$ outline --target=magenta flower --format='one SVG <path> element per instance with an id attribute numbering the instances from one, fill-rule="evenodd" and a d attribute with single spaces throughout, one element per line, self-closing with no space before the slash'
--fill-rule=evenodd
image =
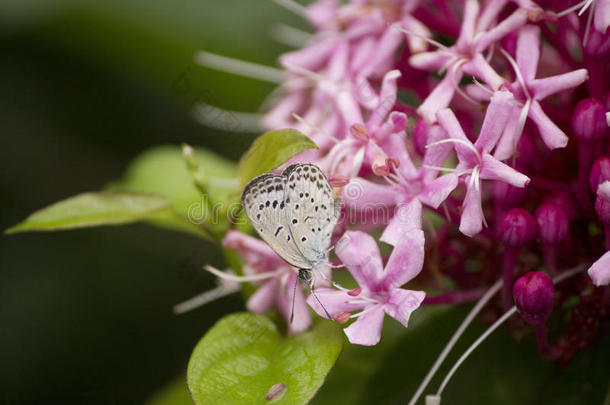
<path id="1" fill-rule="evenodd" d="M 223 279 L 241 282 L 250 282 L 258 286 L 256 292 L 248 299 L 246 306 L 249 311 L 256 313 L 266 313 L 271 307 L 276 306 L 288 324 L 291 333 L 298 333 L 308 329 L 311 325 L 312 321 L 301 289 L 297 287 L 294 299 L 294 318 L 290 324 L 294 286 L 297 275 L 297 269 L 289 265 L 276 254 L 265 242 L 235 230 L 230 230 L 223 240 L 223 246 L 228 248 L 235 249 L 243 260 L 243 276 L 239 276 L 218 270 L 210 266 L 204 267 L 211 273 Z"/>
<path id="2" fill-rule="evenodd" d="M 454 141 L 459 163 L 456 169 L 457 174 L 463 177 L 467 190 L 463 205 L 463 210 L 459 230 L 466 235 L 473 236 L 481 231 L 484 220 L 481 197 L 481 180 L 499 180 L 517 187 L 524 187 L 529 183 L 529 178 L 493 157 L 490 153 L 495 146 L 508 121 L 511 108 L 513 104 L 513 96 L 508 92 L 503 91 L 495 93 L 487 110 L 479 136 L 474 144 L 467 138 L 453 112 L 449 109 L 440 110 L 437 114 L 439 123 Z"/>
<path id="3" fill-rule="evenodd" d="M 579 69 L 566 73 L 539 79 L 535 78 L 540 56 L 540 27 L 529 25 L 520 28 L 516 49 L 516 62 L 508 54 L 504 52 L 511 62 L 515 71 L 516 79 L 513 83 L 505 85 L 507 89 L 511 91 L 519 105 L 514 107 L 509 121 L 493 156 L 501 160 L 509 159 L 514 152 L 525 123 L 525 119 L 529 117 L 536 125 L 543 141 L 548 148 L 552 149 L 565 147 L 568 141 L 568 136 L 544 113 L 539 101 L 553 94 L 576 87 L 584 82 L 587 78 L 587 69 Z"/>
<path id="4" fill-rule="evenodd" d="M 433 52 L 425 52 L 413 55 L 409 61 L 412 66 L 424 70 L 447 70 L 446 75 L 442 80 L 416 110 L 429 124 L 435 122 L 437 112 L 449 105 L 463 75 L 468 74 L 486 82 L 493 90 L 497 90 L 505 81 L 489 64 L 483 54 L 489 47 L 511 32 L 517 29 L 526 23 L 528 18 L 528 11 L 522 8 L 518 9 L 505 19 L 495 23 L 505 3 L 504 1 L 489 1 L 481 12 L 478 0 L 466 0 L 464 10 L 463 20 L 459 36 L 454 45 L 448 48 L 443 47 Z"/>
<path id="5" fill-rule="evenodd" d="M 351 325 L 343 330 L 351 343 L 370 346 L 379 343 L 385 313 L 407 327 L 410 314 L 419 307 L 425 296 L 423 291 L 406 290 L 400 287 L 418 275 L 422 268 L 424 256 L 424 236 L 422 231 L 416 229 L 404 236 L 391 255 L 384 270 L 377 243 L 370 235 L 359 231 L 347 231 L 343 240 L 339 242 L 336 248 L 337 255 L 360 286 L 353 290 L 336 290 L 329 288 L 319 288 L 314 291 L 326 309 L 336 320 L 345 321 L 350 318 L 358 318 Z M 325 316 L 325 311 L 311 295 L 307 301 L 320 316 Z M 354 314 L 348 314 L 358 310 L 362 310 Z"/>

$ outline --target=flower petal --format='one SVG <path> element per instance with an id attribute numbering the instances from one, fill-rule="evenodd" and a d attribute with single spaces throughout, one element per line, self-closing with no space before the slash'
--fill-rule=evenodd
<path id="1" fill-rule="evenodd" d="M 541 100 L 549 96 L 549 95 L 576 87 L 581 84 L 586 80 L 587 80 L 588 74 L 586 69 L 579 69 L 570 72 L 531 81 L 528 85 L 529 89 L 533 92 L 533 97 L 537 100 Z"/>
<path id="2" fill-rule="evenodd" d="M 562 148 L 566 146 L 568 142 L 568 138 L 565 133 L 554 124 L 544 112 L 538 102 L 534 100 L 531 104 L 528 115 L 534 122 L 538 128 L 540 134 L 543 141 L 548 148 L 552 150 L 558 148 Z"/>
<path id="3" fill-rule="evenodd" d="M 290 333 L 296 334 L 306 330 L 312 325 L 312 319 L 306 304 L 304 295 L 302 290 L 300 284 L 294 289 L 294 283 L 297 282 L 296 274 L 292 274 L 288 279 L 283 289 L 284 291 L 277 294 L 276 297 L 276 305 L 288 325 Z M 292 306 L 293 300 L 293 291 L 297 292 L 294 298 L 294 316 L 291 323 Z"/>
<path id="4" fill-rule="evenodd" d="M 610 251 L 599 258 L 588 270 L 588 274 L 592 280 L 594 285 L 599 286 L 606 285 L 610 284 Z"/>
<path id="5" fill-rule="evenodd" d="M 494 148 L 503 132 L 510 116 L 514 103 L 514 97 L 509 91 L 496 91 L 491 98 L 490 103 L 487 109 L 479 136 L 474 145 L 482 153 L 488 153 Z"/>
<path id="6" fill-rule="evenodd" d="M 387 290 L 403 285 L 415 277 L 421 272 L 424 260 L 424 246 L 425 240 L 423 231 L 419 230 L 412 230 L 402 236 L 401 240 L 396 244 L 385 267 L 383 283 Z"/>
<path id="7" fill-rule="evenodd" d="M 540 27 L 533 25 L 526 25 L 520 29 L 517 41 L 516 56 L 516 61 L 520 71 L 526 83 L 528 83 L 535 78 L 540 54 Z"/>
<path id="8" fill-rule="evenodd" d="M 472 144 L 466 136 L 459 122 L 451 109 L 446 108 L 437 112 L 437 118 L 441 127 L 445 130 L 449 137 L 464 142 L 462 143 L 458 143 L 456 142 L 454 146 L 460 162 L 468 168 L 471 168 L 479 164 L 479 157 L 474 149 L 463 144 L 463 143 Z"/>
<path id="9" fill-rule="evenodd" d="M 442 202 L 444 202 L 449 195 L 458 185 L 458 176 L 452 173 L 449 173 L 438 178 L 424 186 L 418 197 L 421 202 L 435 209 L 439 207 Z"/>
<path id="10" fill-rule="evenodd" d="M 393 206 L 396 202 L 397 193 L 394 187 L 388 185 L 376 183 L 360 178 L 354 178 L 342 189 L 342 200 L 346 205 L 359 211 L 374 209 L 386 206 Z"/>
<path id="11" fill-rule="evenodd" d="M 261 314 L 270 309 L 276 297 L 279 280 L 276 276 L 264 283 L 251 295 L 246 304 L 246 308 L 250 311 L 256 313 Z"/>
<path id="12" fill-rule="evenodd" d="M 372 346 L 377 344 L 380 340 L 385 313 L 381 305 L 376 305 L 376 307 L 371 309 L 364 309 L 369 310 L 348 327 L 344 329 L 350 343 L 367 346 Z"/>
<path id="13" fill-rule="evenodd" d="M 483 162 L 480 175 L 480 179 L 495 180 L 499 180 L 517 187 L 525 187 L 531 179 L 513 168 L 501 162 L 489 154 L 485 154 L 483 157 Z"/>
<path id="14" fill-rule="evenodd" d="M 594 14 L 594 25 L 596 30 L 604 34 L 606 33 L 607 29 L 610 25 L 610 0 L 597 0 L 596 4 L 594 5 L 595 9 Z"/>
<path id="15" fill-rule="evenodd" d="M 428 96 L 417 109 L 418 114 L 423 117 L 428 124 L 433 124 L 436 120 L 436 113 L 440 110 L 447 107 L 453 97 L 455 90 L 455 83 L 459 83 L 463 74 L 459 68 L 452 77 L 451 72 L 448 72 L 442 80 L 436 86 Z"/>
<path id="16" fill-rule="evenodd" d="M 384 306 L 384 309 L 387 314 L 395 319 L 405 327 L 408 327 L 408 321 L 412 312 L 420 306 L 425 297 L 425 292 L 408 290 L 397 288 L 395 288 L 390 291 L 390 297 Z"/>
<path id="17" fill-rule="evenodd" d="M 364 304 L 347 303 L 355 301 L 355 297 L 349 296 L 345 291 L 341 291 L 330 288 L 318 288 L 314 290 L 315 296 L 311 294 L 307 297 L 307 302 L 316 313 L 322 317 L 327 318 L 325 310 L 332 316 L 340 312 L 351 312 L 362 309 L 364 308 Z"/>
<path id="18" fill-rule="evenodd" d="M 238 231 L 230 230 L 227 233 L 222 242 L 223 246 L 237 250 L 240 255 L 245 262 L 260 270 L 274 270 L 281 266 L 286 266 L 286 264 L 266 243 L 259 239 L 250 236 Z"/>
<path id="19" fill-rule="evenodd" d="M 481 231 L 484 216 L 483 215 L 481 201 L 480 184 L 470 184 L 467 186 L 467 190 L 463 205 L 463 211 L 461 217 L 459 229 L 465 235 L 472 237 Z M 469 175 L 466 179 L 467 184 L 470 183 L 471 178 Z"/>
<path id="20" fill-rule="evenodd" d="M 605 181 L 599 185 L 597 191 L 597 195 L 602 198 L 609 202 L 610 202 L 610 181 Z"/>
<path id="21" fill-rule="evenodd" d="M 359 231 L 347 231 L 344 235 L 337 243 L 335 247 L 335 253 L 363 289 L 375 290 L 383 275 L 383 267 L 378 246 L 373 237 L 366 233 Z"/>
<path id="22" fill-rule="evenodd" d="M 420 230 L 422 227 L 421 221 L 422 215 L 422 205 L 416 198 L 407 204 L 400 204 L 397 209 L 393 217 L 384 231 L 380 239 L 383 242 L 396 246 L 404 236 L 407 233 L 413 230 Z"/>

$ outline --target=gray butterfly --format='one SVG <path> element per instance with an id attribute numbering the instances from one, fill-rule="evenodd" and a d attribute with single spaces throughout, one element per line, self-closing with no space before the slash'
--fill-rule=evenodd
<path id="1" fill-rule="evenodd" d="M 255 178 L 246 185 L 242 195 L 242 204 L 251 223 L 261 237 L 280 257 L 293 266 L 299 268 L 299 280 L 313 287 L 314 277 L 320 267 L 328 263 L 328 250 L 332 234 L 340 213 L 340 199 L 334 200 L 331 186 L 322 171 L 314 164 L 292 164 L 280 175 L 268 173 Z"/>

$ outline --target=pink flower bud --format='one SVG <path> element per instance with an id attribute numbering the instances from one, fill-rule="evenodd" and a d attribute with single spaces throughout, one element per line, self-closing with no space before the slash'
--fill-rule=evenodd
<path id="1" fill-rule="evenodd" d="M 350 133 L 356 138 L 363 141 L 368 141 L 370 134 L 367 128 L 362 124 L 353 124 L 350 128 Z"/>
<path id="2" fill-rule="evenodd" d="M 544 323 L 551 313 L 553 308 L 555 295 L 555 291 L 552 279 L 547 274 L 540 272 L 530 272 L 517 279 L 513 286 L 513 297 L 516 305 L 524 320 L 527 322 L 535 325 Z"/>
<path id="3" fill-rule="evenodd" d="M 332 316 L 335 321 L 340 324 L 344 324 L 348 321 L 349 321 L 351 315 L 350 313 L 345 311 L 341 311 L 341 312 L 336 313 Z"/>
<path id="4" fill-rule="evenodd" d="M 563 192 L 558 192 L 544 199 L 544 203 L 552 203 L 557 205 L 561 207 L 568 216 L 571 222 L 575 219 L 578 213 L 577 208 L 574 201 L 567 193 Z"/>
<path id="5" fill-rule="evenodd" d="M 513 209 L 506 211 L 501 218 L 497 229 L 499 238 L 505 245 L 515 247 L 523 246 L 534 239 L 536 235 L 536 222 L 529 212 L 520 208 L 513 208 Z"/>
<path id="6" fill-rule="evenodd" d="M 610 225 L 610 202 L 603 198 L 598 195 L 595 202 L 595 209 L 597 214 L 602 222 L 606 225 Z"/>
<path id="7" fill-rule="evenodd" d="M 602 156 L 597 159 L 592 166 L 589 178 L 589 182 L 592 192 L 596 195 L 598 186 L 605 181 L 610 180 L 610 156 Z"/>
<path id="8" fill-rule="evenodd" d="M 537 208 L 535 214 L 536 221 L 538 225 L 538 234 L 542 244 L 551 245 L 556 245 L 562 242 L 568 234 L 569 230 L 570 220 L 568 215 L 560 205 L 552 203 L 544 203 Z"/>
<path id="9" fill-rule="evenodd" d="M 579 102 L 572 117 L 572 128 L 575 135 L 582 140 L 593 141 L 603 137 L 606 131 L 605 106 L 598 99 L 589 98 Z"/>

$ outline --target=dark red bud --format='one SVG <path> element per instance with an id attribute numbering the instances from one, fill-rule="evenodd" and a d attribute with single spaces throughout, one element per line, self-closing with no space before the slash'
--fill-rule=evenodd
<path id="1" fill-rule="evenodd" d="M 547 274 L 540 272 L 530 272 L 517 279 L 513 286 L 513 297 L 516 305 L 520 313 L 525 321 L 534 325 L 544 323 L 551 313 L 554 305 L 555 291 L 552 279 Z"/>
<path id="2" fill-rule="evenodd" d="M 560 205 L 552 203 L 544 203 L 538 207 L 535 213 L 535 216 L 538 227 L 538 234 L 540 239 L 543 244 L 552 245 L 556 245 L 562 242 L 566 237 L 569 231 L 570 220 L 568 215 Z"/>
<path id="3" fill-rule="evenodd" d="M 528 243 L 534 239 L 536 235 L 536 222 L 529 212 L 520 208 L 514 208 L 505 212 L 499 222 L 497 230 L 499 239 L 506 245 L 516 247 L 522 246 Z"/>
<path id="4" fill-rule="evenodd" d="M 575 135 L 580 139 L 589 141 L 593 141 L 601 138 L 605 134 L 607 126 L 605 115 L 606 110 L 604 104 L 597 99 L 589 98 L 580 101 L 577 106 L 572 117 L 572 128 Z"/>

